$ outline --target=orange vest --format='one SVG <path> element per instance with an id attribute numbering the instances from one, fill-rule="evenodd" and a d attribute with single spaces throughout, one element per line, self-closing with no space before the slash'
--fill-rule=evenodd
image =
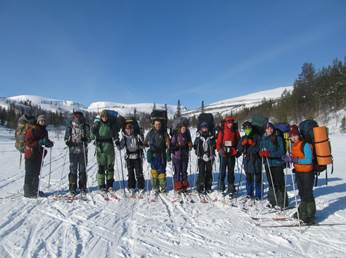
<path id="1" fill-rule="evenodd" d="M 293 158 L 304 159 L 303 145 L 305 144 L 303 141 L 298 141 L 297 143 L 293 144 L 292 149 L 292 156 Z M 302 164 L 294 163 L 294 168 L 296 172 L 313 172 L 314 166 L 313 168 L 313 164 Z M 309 143 L 310 149 L 311 147 L 311 145 Z"/>

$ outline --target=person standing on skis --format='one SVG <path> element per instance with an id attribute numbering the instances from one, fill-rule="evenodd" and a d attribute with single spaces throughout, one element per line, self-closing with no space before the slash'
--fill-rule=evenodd
<path id="1" fill-rule="evenodd" d="M 226 170 L 228 170 L 227 183 L 228 187 L 227 190 L 227 194 L 233 195 L 235 192 L 235 188 L 234 184 L 235 178 L 234 173 L 235 161 L 237 153 L 237 147 L 240 137 L 239 131 L 235 128 L 234 123 L 235 119 L 229 116 L 224 119 L 224 122 L 219 131 L 216 143 L 216 147 L 220 157 L 220 171 L 219 190 L 224 193 L 225 189 L 225 184 Z"/>
<path id="2" fill-rule="evenodd" d="M 174 191 L 186 191 L 189 186 L 188 180 L 188 176 L 187 172 L 189 159 L 189 152 L 192 147 L 191 137 L 187 130 L 187 126 L 180 124 L 177 128 L 177 132 L 173 136 L 171 142 L 172 160 L 174 168 Z"/>
<path id="3" fill-rule="evenodd" d="M 117 128 L 112 124 L 108 116 L 107 110 L 103 110 L 100 114 L 100 118 L 97 117 L 94 122 L 92 129 L 92 133 L 95 139 L 96 147 L 96 152 L 98 167 L 98 171 L 97 176 L 98 186 L 101 191 L 108 191 L 113 188 L 114 176 L 115 152 L 114 148 L 114 144 L 118 145 L 119 141 Z"/>
<path id="4" fill-rule="evenodd" d="M 295 173 L 297 185 L 301 202 L 298 208 L 298 213 L 293 214 L 295 218 L 298 218 L 307 224 L 315 224 L 315 219 L 316 207 L 313 193 L 314 177 L 313 152 L 312 145 L 308 143 L 303 141 L 298 128 L 296 125 L 292 125 L 289 132 L 289 136 L 292 143 L 292 151 L 291 155 L 287 155 L 283 158 L 285 162 L 289 163 L 293 163 L 294 168 L 293 171 Z"/>
<path id="5" fill-rule="evenodd" d="M 276 134 L 275 133 L 275 129 L 272 123 L 268 122 L 266 125 L 265 133 L 262 138 L 260 144 L 260 150 L 259 154 L 264 164 L 268 183 L 269 184 L 268 199 L 269 203 L 271 207 L 279 206 L 282 208 L 288 207 L 288 198 L 285 187 L 285 182 L 284 173 L 283 169 L 285 164 L 282 159 L 285 154 L 283 139 Z"/>
<path id="6" fill-rule="evenodd" d="M 160 193 L 166 192 L 166 168 L 167 160 L 170 160 L 169 154 L 170 140 L 167 131 L 162 129 L 162 121 L 159 119 L 155 119 L 153 122 L 153 127 L 148 133 L 145 138 L 144 145 L 150 149 L 147 152 L 147 160 L 151 165 L 151 171 L 152 187 L 155 193 Z"/>
<path id="7" fill-rule="evenodd" d="M 238 144 L 238 155 L 243 154 L 243 165 L 246 176 L 246 182 L 247 198 L 254 198 L 254 189 L 255 191 L 255 198 L 260 200 L 262 195 L 261 191 L 262 175 L 262 170 L 261 159 L 259 155 L 260 147 L 260 136 L 253 128 L 251 122 L 247 121 L 242 124 L 245 135 L 241 139 Z"/>
<path id="8" fill-rule="evenodd" d="M 39 190 L 39 178 L 43 163 L 44 158 L 48 151 L 44 148 L 53 148 L 54 144 L 48 137 L 48 133 L 46 129 L 47 124 L 46 119 L 44 115 L 39 115 L 37 119 L 36 125 L 32 125 L 26 132 L 24 141 L 25 149 L 24 155 L 25 159 L 25 168 L 24 191 L 24 197 L 31 198 L 36 198 L 39 196 L 43 197 L 44 193 Z"/>
<path id="9" fill-rule="evenodd" d="M 193 146 L 195 150 L 196 155 L 198 159 L 198 172 L 199 170 L 197 181 L 197 189 L 198 193 L 202 194 L 203 193 L 207 193 L 211 192 L 212 184 L 212 166 L 214 161 L 215 151 L 215 140 L 214 136 L 210 133 L 208 125 L 206 122 L 202 122 L 200 126 L 200 131 L 198 132 Z"/>
<path id="10" fill-rule="evenodd" d="M 78 182 L 79 189 L 82 194 L 86 194 L 87 184 L 87 177 L 86 170 L 88 153 L 87 148 L 88 144 L 91 140 L 90 133 L 90 127 L 86 122 L 84 116 L 82 112 L 73 112 L 72 117 L 71 123 L 66 127 L 64 140 L 69 149 L 70 171 L 68 176 L 69 182 L 69 191 L 71 195 L 77 195 L 77 184 L 78 172 L 79 174 L 79 184 Z"/>
<path id="11" fill-rule="evenodd" d="M 140 134 L 136 134 L 134 129 L 133 122 L 129 121 L 130 122 L 125 122 L 124 132 L 122 134 L 122 138 L 118 149 L 120 150 L 126 147 L 126 154 L 125 158 L 128 171 L 128 187 L 131 194 L 135 194 L 137 188 L 141 195 L 144 191 L 145 182 L 143 172 L 143 152 L 144 146 L 143 139 Z"/>

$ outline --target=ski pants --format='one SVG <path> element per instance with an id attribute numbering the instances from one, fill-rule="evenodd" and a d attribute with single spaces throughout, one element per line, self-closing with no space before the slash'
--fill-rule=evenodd
<path id="1" fill-rule="evenodd" d="M 202 159 L 198 159 L 198 166 L 199 172 L 197 182 L 197 191 L 200 192 L 207 191 L 211 190 L 212 184 L 212 161 L 205 161 Z"/>
<path id="2" fill-rule="evenodd" d="M 27 197 L 38 197 L 39 177 L 41 168 L 42 164 L 41 165 L 42 160 L 42 156 L 40 155 L 36 155 L 38 156 L 35 156 L 30 159 L 25 159 L 25 168 L 24 189 L 24 196 Z"/>
<path id="3" fill-rule="evenodd" d="M 126 162 L 128 173 L 128 188 L 131 189 L 135 189 L 137 185 L 138 190 L 139 189 L 144 189 L 145 182 L 143 172 L 143 162 L 141 158 L 137 158 L 139 159 L 127 159 Z"/>
<path id="4" fill-rule="evenodd" d="M 223 191 L 225 189 L 224 180 L 225 182 L 226 172 L 226 170 L 228 174 L 227 177 L 228 188 L 234 188 L 234 184 L 235 178 L 234 173 L 235 161 L 235 157 L 233 156 L 227 156 L 225 157 L 221 156 L 220 161 L 220 174 L 219 189 Z"/>
<path id="5" fill-rule="evenodd" d="M 86 189 L 87 181 L 86 167 L 87 161 L 87 151 L 84 155 L 84 150 L 82 150 L 82 151 L 78 153 L 74 153 L 70 151 L 69 156 L 70 163 L 69 184 L 69 190 L 74 192 L 77 188 L 77 180 L 79 174 L 79 189 L 84 190 Z"/>

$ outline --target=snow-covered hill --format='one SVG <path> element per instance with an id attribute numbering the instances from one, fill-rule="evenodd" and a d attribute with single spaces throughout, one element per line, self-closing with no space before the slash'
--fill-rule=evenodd
<path id="1" fill-rule="evenodd" d="M 53 112 L 72 112 L 75 110 L 86 110 L 86 108 L 83 104 L 76 102 L 68 100 L 60 100 L 43 97 L 39 96 L 27 95 L 19 95 L 21 96 L 16 96 L 5 98 L 0 99 L 0 106 L 7 108 L 11 102 L 12 103 L 18 104 L 21 102 L 31 102 L 32 105 L 38 106 L 45 110 Z"/>
<path id="2" fill-rule="evenodd" d="M 100 101 L 91 103 L 88 108 L 83 104 L 67 100 L 59 100 L 37 96 L 27 95 L 20 95 L 22 96 L 17 96 L 5 98 L 0 98 L 0 107 L 7 108 L 10 102 L 18 104 L 20 102 L 29 101 L 33 104 L 39 106 L 43 109 L 54 112 L 71 112 L 74 110 L 86 110 L 92 112 L 98 112 L 104 109 L 110 109 L 118 111 L 120 114 L 124 115 L 133 113 L 135 109 L 139 113 L 150 113 L 153 108 L 153 103 L 139 103 L 129 104 Z M 289 91 L 293 89 L 292 85 L 287 87 L 281 87 L 269 90 L 262 91 L 238 97 L 219 101 L 205 106 L 205 111 L 207 112 L 224 114 L 237 111 L 243 108 L 257 105 L 261 103 L 264 98 L 269 99 L 278 99 L 285 90 Z M 188 116 L 198 115 L 200 112 L 200 108 L 188 110 L 186 107 L 182 107 L 182 111 L 183 115 Z M 167 105 L 168 113 L 169 117 L 173 117 L 177 109 L 177 105 Z M 156 104 L 157 109 L 158 108 L 164 109 L 164 104 Z"/>
<path id="3" fill-rule="evenodd" d="M 136 112 L 141 113 L 146 113 L 148 114 L 152 112 L 153 108 L 153 103 L 146 103 L 128 104 L 109 102 L 94 102 L 88 107 L 88 111 L 93 112 L 99 112 L 103 109 L 111 109 L 116 111 L 120 113 L 121 115 L 132 114 L 136 108 Z M 178 106 L 174 105 L 167 105 L 168 116 L 173 117 L 176 112 Z M 162 104 L 155 104 L 156 108 L 160 109 L 164 109 L 166 105 Z M 182 109 L 185 110 L 185 108 Z"/>
<path id="4" fill-rule="evenodd" d="M 253 93 L 246 95 L 228 99 L 215 102 L 205 106 L 204 108 L 205 112 L 209 112 L 214 114 L 219 113 L 222 115 L 236 112 L 244 108 L 248 107 L 252 107 L 261 104 L 264 98 L 268 100 L 269 99 L 279 99 L 284 91 L 291 91 L 293 88 L 293 86 L 287 86 L 285 87 L 280 87 L 268 90 Z M 183 113 L 183 115 L 190 116 L 197 116 L 200 112 L 200 108 L 196 109 L 193 109 Z"/>

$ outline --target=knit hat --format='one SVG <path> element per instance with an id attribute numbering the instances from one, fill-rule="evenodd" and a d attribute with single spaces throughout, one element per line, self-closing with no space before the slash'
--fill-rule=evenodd
<path id="1" fill-rule="evenodd" d="M 275 129 L 274 125 L 270 122 L 269 121 L 266 125 L 266 128 L 272 128 L 274 130 Z"/>
<path id="2" fill-rule="evenodd" d="M 202 122 L 200 126 L 200 128 L 208 128 L 208 124 L 206 122 Z"/>
<path id="3" fill-rule="evenodd" d="M 293 125 L 290 127 L 289 136 L 289 137 L 296 136 L 300 136 L 300 134 L 299 129 L 297 125 Z"/>
<path id="4" fill-rule="evenodd" d="M 232 124 L 235 120 L 235 118 L 231 116 L 227 116 L 226 118 L 225 116 L 225 120 L 224 118 L 225 122 L 232 122 Z"/>
<path id="5" fill-rule="evenodd" d="M 39 123 L 41 121 L 46 121 L 46 119 L 44 115 L 39 115 L 37 118 L 37 123 Z"/>

